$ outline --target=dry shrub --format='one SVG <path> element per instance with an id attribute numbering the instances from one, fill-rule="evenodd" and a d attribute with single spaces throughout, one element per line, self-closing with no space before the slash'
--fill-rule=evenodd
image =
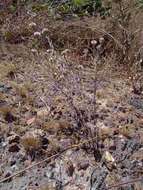
<path id="1" fill-rule="evenodd" d="M 23 137 L 21 142 L 23 146 L 27 152 L 34 151 L 38 151 L 38 150 L 41 146 L 41 142 L 39 138 L 36 136 L 32 135 L 28 135 Z"/>
<path id="2" fill-rule="evenodd" d="M 34 40 L 33 31 L 28 26 L 30 22 L 34 22 L 38 25 L 37 26 L 35 31 L 42 31 L 43 28 L 47 28 L 48 30 L 47 34 L 50 39 L 52 42 L 55 49 L 59 50 L 63 50 L 67 48 L 69 48 L 73 50 L 77 50 L 80 52 L 85 48 L 91 48 L 91 43 L 90 43 L 92 39 L 99 39 L 99 38 L 104 36 L 105 38 L 106 34 L 103 31 L 107 29 L 108 25 L 107 24 L 107 20 L 104 20 L 99 17 L 95 17 L 91 18 L 86 17 L 82 19 L 78 18 L 73 19 L 66 21 L 62 20 L 58 20 L 52 17 L 50 18 L 48 14 L 45 12 L 42 13 L 38 13 L 33 20 L 27 15 L 25 14 L 15 17 L 14 15 L 13 17 L 8 19 L 8 20 L 3 27 L 3 34 L 5 38 L 5 40 L 11 43 L 15 43 L 28 42 L 28 39 L 33 45 Z M 49 49 L 49 44 L 45 37 L 43 38 L 38 45 L 40 48 L 44 48 Z"/>
<path id="3" fill-rule="evenodd" d="M 118 63 L 130 65 L 130 66 L 134 64 L 136 60 L 136 55 L 140 47 L 140 34 L 142 26 L 142 21 L 143 15 L 140 10 L 136 7 L 136 1 L 134 0 L 128 0 L 124 1 L 122 0 L 120 1 L 113 1 L 112 5 L 110 21 L 109 20 L 110 25 L 110 29 L 111 33 L 120 43 L 122 48 L 117 47 L 119 46 L 114 46 L 116 57 L 117 55 L 117 59 Z"/>
<path id="4" fill-rule="evenodd" d="M 68 48 L 81 55 L 84 49 L 86 48 L 92 51 L 91 42 L 94 38 L 97 42 L 100 37 L 104 37 L 106 40 L 104 47 L 105 52 L 104 56 L 110 57 L 111 53 L 116 55 L 117 58 L 116 61 L 123 64 L 128 64 L 132 65 L 136 60 L 136 54 L 140 47 L 140 30 L 142 26 L 142 21 L 143 15 L 135 6 L 135 1 L 130 0 L 123 1 L 114 1 L 111 3 L 112 7 L 110 11 L 111 16 L 107 16 L 103 19 L 100 17 L 92 17 L 74 18 L 66 20 L 58 19 L 54 15 L 52 16 L 45 10 L 36 13 L 37 15 L 32 18 L 24 11 L 18 15 L 13 14 L 5 23 L 2 28 L 3 28 L 3 34 L 7 42 L 18 43 L 24 42 L 33 47 L 47 49 L 51 48 L 47 39 L 43 36 L 37 43 L 33 35 L 34 30 L 30 30 L 28 26 L 30 22 L 35 22 L 37 26 L 35 31 L 41 32 L 45 28 L 49 29 L 48 30 L 47 34 L 51 41 L 55 50 L 63 50 Z M 82 63 L 86 60 L 81 60 Z"/>
<path id="5" fill-rule="evenodd" d="M 4 37 L 7 42 L 13 43 L 15 44 L 25 42 L 27 38 L 28 37 L 32 34 L 30 30 L 29 29 L 25 27 L 24 29 L 24 27 L 19 29 L 17 28 L 13 29 L 15 30 L 11 29 L 8 30 L 4 33 Z"/>
<path id="6" fill-rule="evenodd" d="M 91 40 L 97 40 L 101 37 L 107 38 L 105 33 L 102 31 L 106 30 L 107 24 L 106 26 L 105 20 L 103 20 L 99 17 L 95 18 L 87 18 L 80 20 L 79 18 L 77 19 L 66 21 L 55 21 L 50 23 L 50 26 L 48 26 L 49 32 L 48 34 L 52 42 L 55 49 L 62 50 L 66 48 L 70 49 L 79 53 L 80 53 L 86 48 L 91 49 Z"/>

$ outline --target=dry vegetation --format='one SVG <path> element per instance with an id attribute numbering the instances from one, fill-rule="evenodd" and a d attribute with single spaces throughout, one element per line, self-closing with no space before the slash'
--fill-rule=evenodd
<path id="1" fill-rule="evenodd" d="M 74 189 L 78 190 L 83 189 L 98 190 L 115 189 L 120 190 L 123 183 L 127 184 L 121 188 L 124 189 L 142 190 L 141 180 L 143 173 L 143 162 L 142 158 L 143 140 L 143 84 L 142 77 L 143 55 L 142 56 L 143 44 L 142 40 L 143 36 L 143 13 L 134 0 L 118 1 L 113 0 L 109 14 L 103 15 L 97 14 L 93 16 L 87 14 L 80 16 L 74 14 L 70 17 L 63 16 L 52 12 L 44 5 L 41 11 L 41 5 L 34 3 L 35 12 L 31 10 L 26 6 L 18 4 L 16 10 L 12 6 L 12 1 L 6 1 L 0 14 L 0 50 L 0 165 L 0 188 L 3 190 L 17 189 L 40 190 L 67 190 Z M 104 7 L 108 6 L 109 1 L 105 1 Z"/>

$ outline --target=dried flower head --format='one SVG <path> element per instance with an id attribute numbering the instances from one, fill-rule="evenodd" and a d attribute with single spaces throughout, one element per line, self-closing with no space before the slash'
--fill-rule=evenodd
<path id="1" fill-rule="evenodd" d="M 46 34 L 50 31 L 46 28 L 44 28 L 41 33 L 42 34 Z"/>
<path id="2" fill-rule="evenodd" d="M 34 32 L 34 37 L 40 37 L 41 35 L 41 33 L 39 32 Z"/>
<path id="3" fill-rule="evenodd" d="M 71 52 L 70 51 L 69 49 L 68 49 L 66 49 L 62 51 L 61 54 L 62 55 L 66 55 Z"/>
<path id="4" fill-rule="evenodd" d="M 105 39 L 102 37 L 99 38 L 99 43 L 102 44 L 104 43 Z"/>
<path id="5" fill-rule="evenodd" d="M 32 28 L 32 27 L 36 27 L 36 23 L 32 22 L 30 24 L 29 22 L 29 27 Z"/>
<path id="6" fill-rule="evenodd" d="M 91 40 L 91 44 L 93 45 L 97 45 L 98 42 L 95 40 Z"/>
<path id="7" fill-rule="evenodd" d="M 31 49 L 32 54 L 33 53 L 37 53 L 37 50 L 35 49 Z"/>

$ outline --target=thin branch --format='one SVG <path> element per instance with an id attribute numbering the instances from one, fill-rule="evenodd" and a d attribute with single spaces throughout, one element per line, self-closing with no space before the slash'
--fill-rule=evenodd
<path id="1" fill-rule="evenodd" d="M 92 141 L 94 139 L 90 139 L 86 140 L 78 144 L 73 144 L 75 145 L 70 146 L 58 153 L 53 155 L 38 162 L 34 164 L 31 164 L 33 165 L 27 167 L 22 170 L 21 170 L 10 176 L 4 178 L 0 180 L 0 183 L 2 183 L 6 181 L 11 179 L 12 178 L 17 176 L 23 173 L 32 168 L 41 164 L 45 162 L 50 162 L 50 160 L 58 157 L 63 153 L 71 149 L 78 148 L 76 147 L 81 147 L 83 145 L 88 143 Z"/>

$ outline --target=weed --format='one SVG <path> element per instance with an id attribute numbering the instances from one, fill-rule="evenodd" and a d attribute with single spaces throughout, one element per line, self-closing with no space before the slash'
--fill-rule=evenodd
<path id="1" fill-rule="evenodd" d="M 41 146 L 41 141 L 40 140 L 37 136 L 31 135 L 26 135 L 22 138 L 21 142 L 25 150 L 29 153 L 34 151 L 38 151 Z"/>

